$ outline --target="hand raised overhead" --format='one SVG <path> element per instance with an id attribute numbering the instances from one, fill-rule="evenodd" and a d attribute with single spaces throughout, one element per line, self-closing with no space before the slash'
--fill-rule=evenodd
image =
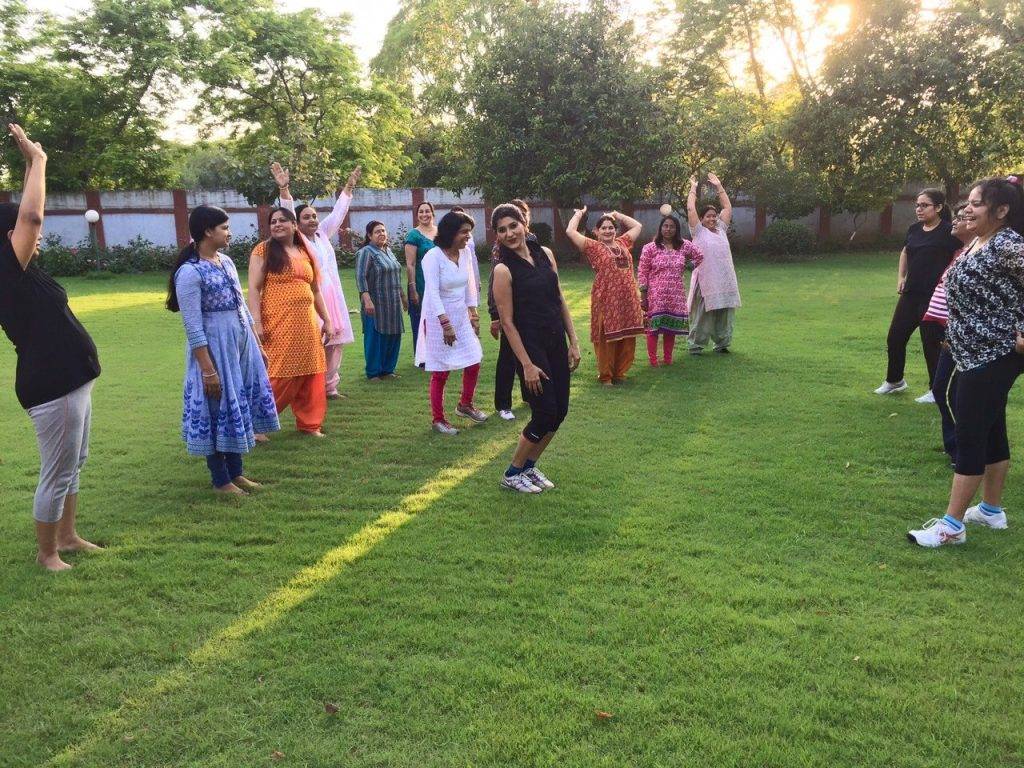
<path id="1" fill-rule="evenodd" d="M 270 168 L 272 175 L 278 187 L 283 189 L 289 186 L 290 182 L 290 173 L 287 169 L 283 168 L 279 162 L 275 161 L 271 164 Z"/>

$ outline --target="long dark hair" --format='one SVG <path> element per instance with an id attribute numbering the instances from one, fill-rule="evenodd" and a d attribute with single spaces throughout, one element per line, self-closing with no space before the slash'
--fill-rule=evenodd
<path id="1" fill-rule="evenodd" d="M 179 268 L 187 262 L 197 262 L 199 258 L 198 245 L 206 236 L 207 230 L 212 229 L 228 221 L 230 216 L 222 209 L 216 206 L 200 205 L 191 211 L 188 221 L 189 230 L 192 241 L 182 250 L 170 272 L 167 297 L 165 303 L 166 308 L 173 312 L 178 312 L 180 308 L 176 292 L 175 277 Z"/>
<path id="2" fill-rule="evenodd" d="M 271 236 L 264 242 L 266 254 L 265 268 L 267 272 L 281 273 L 288 263 L 287 249 Z M 291 210 L 281 207 L 275 207 L 270 212 L 268 218 L 268 226 L 274 215 L 281 212 L 288 220 L 297 225 L 297 218 Z M 297 227 L 293 236 L 293 244 L 301 250 L 305 250 Z"/>
<path id="3" fill-rule="evenodd" d="M 1008 208 L 1006 219 L 1006 225 L 1018 233 L 1024 235 L 1024 189 L 1022 185 L 1023 175 L 1015 174 L 1008 177 L 988 178 L 975 183 L 972 188 L 980 188 L 982 200 L 989 210 L 989 216 L 994 215 L 994 209 L 1005 204 Z"/>
<path id="4" fill-rule="evenodd" d="M 952 212 L 947 202 L 945 192 L 937 188 L 925 188 L 920 191 L 917 196 L 924 196 L 928 198 L 931 203 L 939 207 L 939 211 L 940 219 L 944 222 L 951 222 L 952 218 Z"/>
<path id="5" fill-rule="evenodd" d="M 662 226 L 667 221 L 672 221 L 675 227 L 675 231 L 672 238 L 672 246 L 673 250 L 677 250 L 682 246 L 681 227 L 679 220 L 673 215 L 663 216 L 660 222 L 657 231 L 658 233 L 654 241 L 657 247 L 664 247 L 662 232 Z"/>
<path id="6" fill-rule="evenodd" d="M 443 249 L 452 247 L 455 237 L 464 225 L 469 224 L 471 228 L 476 226 L 473 218 L 464 212 L 456 211 L 450 211 L 441 218 L 437 225 L 437 233 L 434 239 L 434 244 Z"/>

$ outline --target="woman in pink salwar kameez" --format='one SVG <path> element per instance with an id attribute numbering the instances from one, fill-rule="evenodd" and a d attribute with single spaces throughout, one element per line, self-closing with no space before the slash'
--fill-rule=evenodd
<path id="1" fill-rule="evenodd" d="M 733 334 L 735 310 L 741 304 L 737 280 L 727 233 L 732 217 L 732 208 L 729 198 L 717 176 L 710 172 L 707 178 L 717 191 L 720 208 L 708 204 L 697 209 L 697 180 L 693 176 L 687 202 L 688 220 L 693 244 L 703 253 L 703 260 L 692 274 L 689 296 L 690 322 L 688 346 L 690 354 L 700 354 L 710 339 L 714 344 L 714 352 L 728 353 Z"/>

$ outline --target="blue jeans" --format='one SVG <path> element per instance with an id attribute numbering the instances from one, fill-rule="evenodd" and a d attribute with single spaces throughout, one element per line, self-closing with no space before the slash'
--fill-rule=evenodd
<path id="1" fill-rule="evenodd" d="M 243 468 L 242 455 L 238 453 L 217 452 L 206 457 L 207 465 L 211 475 L 211 480 L 214 487 L 222 487 L 230 483 L 234 478 L 243 475 Z"/>

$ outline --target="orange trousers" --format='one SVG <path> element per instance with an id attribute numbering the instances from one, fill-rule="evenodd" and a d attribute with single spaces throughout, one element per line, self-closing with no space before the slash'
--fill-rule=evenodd
<path id="1" fill-rule="evenodd" d="M 293 412 L 298 430 L 304 432 L 315 432 L 319 430 L 326 415 L 327 403 L 325 384 L 325 373 L 291 377 L 269 378 L 274 394 L 276 407 L 279 414 L 290 406 Z"/>
<path id="2" fill-rule="evenodd" d="M 630 337 L 618 340 L 603 340 L 593 343 L 597 360 L 599 381 L 603 382 L 623 380 L 634 361 L 636 344 L 636 337 Z"/>

